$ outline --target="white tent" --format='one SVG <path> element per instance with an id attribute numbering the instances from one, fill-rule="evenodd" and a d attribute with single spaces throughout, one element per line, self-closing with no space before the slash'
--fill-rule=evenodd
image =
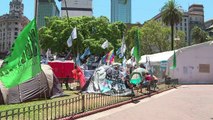
<path id="1" fill-rule="evenodd" d="M 152 65 L 160 65 L 161 61 L 167 61 L 174 53 L 174 51 L 165 51 L 167 52 L 163 52 L 149 55 L 145 55 L 141 56 L 141 61 L 140 59 L 139 63 L 146 63 L 146 61 L 147 57 L 148 57 Z"/>
<path id="2" fill-rule="evenodd" d="M 212 55 L 213 49 L 213 41 L 208 41 L 210 42 L 207 42 L 186 47 L 179 49 L 176 53 L 176 63 L 177 67 L 173 70 L 168 68 L 173 65 L 173 57 L 170 57 L 168 61 L 167 70 L 167 71 L 172 78 L 177 78 L 179 79 L 179 83 L 186 84 L 206 84 L 213 83 L 213 53 Z"/>
<path id="3" fill-rule="evenodd" d="M 213 54 L 211 53 L 213 50 L 213 41 L 203 43 L 194 45 L 175 50 L 176 54 L 176 66 L 177 66 L 175 70 L 170 69 L 173 63 L 173 59 L 174 51 L 168 51 L 149 55 L 145 55 L 141 56 L 141 59 L 139 63 L 146 63 L 146 57 L 148 56 L 152 65 L 155 66 L 155 74 L 162 74 L 162 71 L 160 71 L 162 66 L 161 61 L 166 61 L 166 74 L 172 78 L 178 78 L 180 84 L 206 84 L 213 83 Z M 162 77 L 162 75 L 161 75 L 157 77 Z"/>
<path id="4" fill-rule="evenodd" d="M 175 51 L 167 51 L 165 52 L 158 53 L 154 54 L 146 55 L 141 56 L 141 60 L 138 62 L 141 63 L 146 64 L 148 58 L 149 60 L 151 65 L 151 69 L 154 75 L 158 77 L 161 82 L 163 82 L 166 74 L 167 62 L 169 59 L 170 58 L 173 56 L 174 52 Z"/>

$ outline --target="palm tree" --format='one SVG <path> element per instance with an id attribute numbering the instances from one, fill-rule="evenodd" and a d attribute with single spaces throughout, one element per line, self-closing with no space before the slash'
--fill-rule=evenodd
<path id="1" fill-rule="evenodd" d="M 183 15 L 181 11 L 179 10 L 177 5 L 174 0 L 170 0 L 162 7 L 161 12 L 163 22 L 167 25 L 170 25 L 171 27 L 171 48 L 173 51 L 174 47 L 174 25 L 177 24 L 182 21 L 182 15 Z"/>

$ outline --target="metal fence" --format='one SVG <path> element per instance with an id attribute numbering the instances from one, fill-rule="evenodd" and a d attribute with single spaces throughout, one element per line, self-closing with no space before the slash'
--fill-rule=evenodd
<path id="1" fill-rule="evenodd" d="M 3 111 L 0 111 L 0 120 L 43 120 L 43 119 L 47 120 L 58 119 L 66 117 L 71 116 L 88 111 L 94 110 L 99 108 L 111 105 L 117 103 L 127 100 L 131 99 L 131 97 L 110 96 L 107 96 L 99 94 L 84 94 L 76 97 L 64 100 L 58 101 L 42 104 L 31 106 L 20 108 Z"/>
<path id="2" fill-rule="evenodd" d="M 58 101 L 50 102 L 49 102 L 42 104 L 20 108 L 12 109 L 4 111 L 0 111 L 0 120 L 47 120 L 58 119 L 73 116 L 77 114 L 86 112 L 94 110 L 100 108 L 108 106 L 125 101 L 132 99 L 132 96 L 127 96 L 123 97 L 119 96 L 110 96 L 99 94 L 82 94 L 76 97 Z M 142 94 L 137 89 L 133 91 L 135 92 L 135 97 L 136 98 L 145 94 L 144 93 L 148 93 L 151 91 L 146 91 L 145 88 Z M 163 87 L 162 84 L 158 90 L 159 91 L 161 91 L 167 89 L 172 86 L 166 85 L 164 83 Z"/>

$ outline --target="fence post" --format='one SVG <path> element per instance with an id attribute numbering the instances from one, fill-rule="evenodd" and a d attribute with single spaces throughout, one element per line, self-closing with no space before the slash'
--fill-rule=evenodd
<path id="1" fill-rule="evenodd" d="M 82 94 L 82 112 L 85 112 L 85 96 L 86 95 Z"/>

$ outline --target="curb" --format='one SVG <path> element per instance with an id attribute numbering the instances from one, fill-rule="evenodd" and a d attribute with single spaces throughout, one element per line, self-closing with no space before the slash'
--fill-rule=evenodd
<path id="1" fill-rule="evenodd" d="M 134 98 L 134 96 L 132 99 L 125 101 L 115 104 L 101 108 L 95 110 L 89 111 L 82 113 L 77 114 L 73 116 L 63 118 L 60 120 L 73 120 L 84 117 L 100 112 L 101 112 L 114 108 L 130 103 L 134 102 L 135 101 L 150 97 L 157 94 L 173 89 L 176 89 L 174 88 L 168 88 L 168 89 L 160 91 L 157 91 L 152 93 L 148 95 L 144 95 L 137 97 Z"/>

